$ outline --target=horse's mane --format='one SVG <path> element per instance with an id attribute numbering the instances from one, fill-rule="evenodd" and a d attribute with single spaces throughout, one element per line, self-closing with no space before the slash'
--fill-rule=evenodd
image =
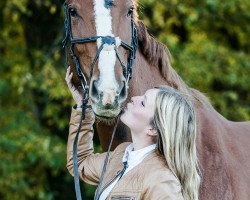
<path id="1" fill-rule="evenodd" d="M 137 19 L 136 22 L 137 29 L 138 35 L 139 48 L 143 55 L 150 65 L 154 66 L 159 68 L 161 74 L 166 81 L 167 81 L 168 85 L 179 90 L 180 91 L 185 93 L 192 97 L 197 102 L 204 104 L 210 104 L 207 98 L 207 97 L 197 90 L 194 89 L 189 87 L 185 83 L 172 67 L 171 65 L 170 58 L 170 53 L 167 47 L 163 44 L 156 41 L 148 32 L 146 27 L 142 21 Z"/>

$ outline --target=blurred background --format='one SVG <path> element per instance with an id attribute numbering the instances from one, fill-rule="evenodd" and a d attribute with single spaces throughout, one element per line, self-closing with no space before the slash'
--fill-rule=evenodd
<path id="1" fill-rule="evenodd" d="M 64 22 L 63 1 L 57 0 L 0 0 L 0 6 L 1 10 L 0 15 L 0 200 L 52 200 L 57 199 L 66 200 L 74 200 L 75 198 L 73 178 L 68 174 L 66 167 L 66 147 L 70 110 L 73 102 L 64 80 L 65 72 L 65 58 L 61 46 L 61 42 L 64 36 Z M 222 115 L 231 120 L 236 121 L 250 120 L 250 0 L 188 0 L 184 1 L 170 0 L 140 0 L 139 14 L 148 27 L 150 33 L 159 41 L 167 45 L 172 55 L 173 66 L 188 85 L 200 90 L 208 96 L 212 104 Z M 95 188 L 82 183 L 83 200 L 92 199 Z M 95 138 L 95 146 L 100 151 L 100 146 L 97 138 Z"/>

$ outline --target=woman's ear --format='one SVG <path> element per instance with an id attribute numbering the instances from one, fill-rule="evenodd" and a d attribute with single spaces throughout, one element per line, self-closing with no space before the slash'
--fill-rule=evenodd
<path id="1" fill-rule="evenodd" d="M 158 135 L 157 130 L 153 128 L 150 128 L 147 133 L 148 135 L 153 137 Z"/>

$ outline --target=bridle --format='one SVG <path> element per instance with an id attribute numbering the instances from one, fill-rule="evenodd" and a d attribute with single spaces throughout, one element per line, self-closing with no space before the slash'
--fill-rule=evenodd
<path id="1" fill-rule="evenodd" d="M 134 60 L 136 56 L 136 52 L 138 44 L 137 32 L 136 27 L 134 21 L 134 17 L 132 13 L 131 18 L 131 45 L 130 45 L 123 41 L 119 37 L 109 36 L 97 36 L 85 37 L 73 38 L 72 34 L 70 21 L 71 17 L 70 16 L 69 9 L 65 0 L 64 4 L 64 8 L 66 15 L 65 24 L 64 22 L 65 27 L 65 31 L 66 35 L 62 43 L 65 50 L 66 58 L 66 64 L 68 67 L 68 52 L 67 45 L 69 44 L 70 51 L 70 55 L 74 64 L 75 69 L 78 77 L 81 83 L 83 88 L 90 85 L 90 81 L 92 77 L 94 68 L 101 52 L 105 45 L 113 46 L 117 57 L 120 63 L 123 70 L 123 74 L 127 83 L 132 77 L 132 75 Z M 75 54 L 74 50 L 75 44 L 80 44 L 89 43 L 92 42 L 97 42 L 99 45 L 97 52 L 91 65 L 88 80 L 87 80 L 85 75 L 82 70 L 79 60 Z M 122 47 L 130 52 L 129 59 L 128 58 L 127 68 L 124 64 L 119 53 L 118 46 L 122 46 Z"/>
<path id="2" fill-rule="evenodd" d="M 82 200 L 81 195 L 79 179 L 78 168 L 77 150 L 78 138 L 82 123 L 85 118 L 85 112 L 88 107 L 87 102 L 88 104 L 89 95 L 90 81 L 92 77 L 94 68 L 101 52 L 103 50 L 108 47 L 114 48 L 117 57 L 121 65 L 123 72 L 123 74 L 126 80 L 126 85 L 132 77 L 133 68 L 134 60 L 136 56 L 136 52 L 138 44 L 137 32 L 136 27 L 134 21 L 134 16 L 132 12 L 131 19 L 131 45 L 130 45 L 123 41 L 119 37 L 109 36 L 97 36 L 85 37 L 73 38 L 71 29 L 71 25 L 70 21 L 71 17 L 69 11 L 66 1 L 64 3 L 64 10 L 66 14 L 65 24 L 65 37 L 62 43 L 65 50 L 66 62 L 66 68 L 69 64 L 68 59 L 69 53 L 73 62 L 77 76 L 80 82 L 83 89 L 82 96 L 82 111 L 81 120 L 74 140 L 73 147 L 73 164 L 74 178 L 75 188 L 77 200 Z M 98 48 L 97 52 L 91 65 L 89 75 L 87 79 L 80 65 L 79 59 L 75 54 L 74 48 L 76 44 L 80 44 L 89 43 L 91 42 L 97 42 Z M 112 136 L 106 156 L 103 167 L 97 190 L 95 196 L 95 200 L 99 198 L 99 193 L 106 168 L 108 160 L 109 154 L 116 129 L 119 120 L 119 116 L 114 128 Z M 119 52 L 118 47 L 121 46 L 125 49 L 129 51 L 129 58 L 126 67 L 121 58 Z M 68 52 L 68 46 L 70 51 Z"/>

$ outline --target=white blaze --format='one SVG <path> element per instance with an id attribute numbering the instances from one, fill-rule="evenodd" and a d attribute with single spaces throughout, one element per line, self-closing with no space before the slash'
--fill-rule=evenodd
<path id="1" fill-rule="evenodd" d="M 104 105 L 113 101 L 114 99 L 115 92 L 116 92 L 119 86 L 117 82 L 115 77 L 115 73 L 114 69 L 116 60 L 116 56 L 114 48 L 107 50 L 106 51 L 105 48 L 100 53 L 98 66 L 100 73 L 98 88 L 98 90 L 103 92 L 104 93 L 103 102 Z M 105 4 L 104 0 L 94 0 L 94 11 L 95 15 L 96 31 L 97 36 L 114 36 L 112 32 L 112 18 L 111 16 L 110 9 L 105 8 Z"/>

